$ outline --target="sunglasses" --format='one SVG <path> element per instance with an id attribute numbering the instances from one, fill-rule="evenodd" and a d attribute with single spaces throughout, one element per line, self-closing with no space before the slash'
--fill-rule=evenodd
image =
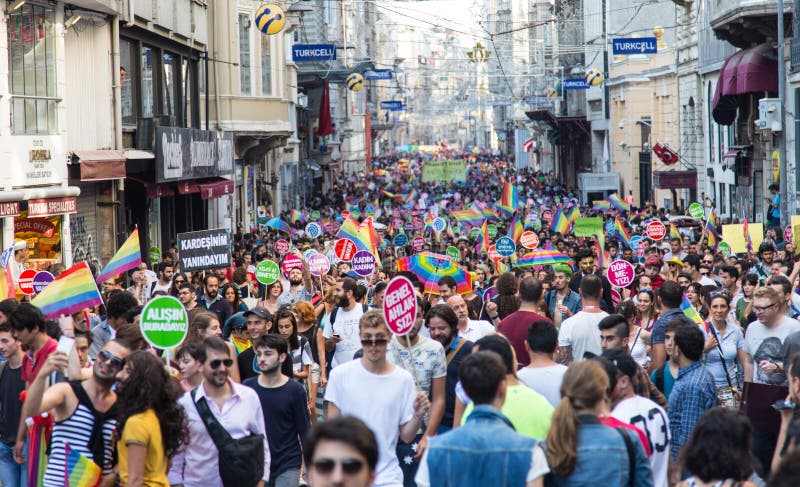
<path id="1" fill-rule="evenodd" d="M 773 303 L 768 306 L 762 307 L 757 306 L 753 306 L 753 311 L 756 313 L 760 313 L 765 311 L 777 305 L 777 303 Z"/>
<path id="2" fill-rule="evenodd" d="M 106 362 L 110 362 L 114 366 L 120 368 L 124 365 L 124 360 L 111 354 L 111 353 L 105 350 L 101 350 L 98 354 L 99 358 Z"/>
<path id="3" fill-rule="evenodd" d="M 334 470 L 337 464 L 338 463 L 341 467 L 343 473 L 347 475 L 355 475 L 363 470 L 365 463 L 359 459 L 347 458 L 337 462 L 336 460 L 327 458 L 322 458 L 313 461 L 312 466 L 319 474 L 331 474 Z"/>
<path id="4" fill-rule="evenodd" d="M 710 274 L 707 272 L 700 272 L 700 275 L 703 276 L 707 276 Z"/>
<path id="5" fill-rule="evenodd" d="M 374 338 L 370 339 L 361 339 L 360 343 L 363 347 L 371 345 L 372 346 L 382 346 L 388 344 L 389 340 L 386 338 Z"/>
<path id="6" fill-rule="evenodd" d="M 173 281 L 175 282 L 174 283 L 178 284 L 185 283 L 186 281 L 182 279 L 177 279 Z"/>
<path id="7" fill-rule="evenodd" d="M 210 368 L 215 370 L 219 368 L 221 364 L 222 366 L 223 364 L 226 368 L 230 368 L 233 364 L 233 359 L 227 358 L 229 359 L 215 359 L 210 361 L 209 364 Z"/>

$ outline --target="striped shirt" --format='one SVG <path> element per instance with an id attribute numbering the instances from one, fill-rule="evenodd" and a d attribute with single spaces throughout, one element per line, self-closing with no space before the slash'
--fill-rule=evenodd
<path id="1" fill-rule="evenodd" d="M 77 408 L 70 417 L 63 421 L 56 422 L 53 427 L 50 446 L 51 452 L 43 481 L 44 487 L 63 487 L 65 483 L 65 443 L 69 443 L 71 450 L 81 453 L 91 460 L 93 456 L 88 444 L 94 422 L 94 416 L 87 406 L 79 402 Z M 111 438 L 116 426 L 116 419 L 108 419 L 103 426 L 103 433 L 105 456 L 103 468 L 103 475 L 112 474 L 112 443 Z"/>

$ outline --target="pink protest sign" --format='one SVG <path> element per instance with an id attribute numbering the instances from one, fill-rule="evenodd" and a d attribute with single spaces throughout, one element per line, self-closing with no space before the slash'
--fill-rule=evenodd
<path id="1" fill-rule="evenodd" d="M 290 271 L 295 268 L 302 268 L 302 262 L 300 258 L 293 254 L 287 254 L 284 258 L 281 264 L 281 269 L 284 275 L 284 276 L 288 276 Z"/>
<path id="2" fill-rule="evenodd" d="M 622 260 L 614 260 L 609 266 L 607 272 L 607 276 L 612 286 L 620 288 L 628 287 L 633 281 L 635 273 L 633 265 L 626 261 Z"/>
<path id="3" fill-rule="evenodd" d="M 390 281 L 386 289 L 383 304 L 383 314 L 388 327 L 396 335 L 403 336 L 409 333 L 415 322 L 417 314 L 417 301 L 413 285 L 409 279 L 403 276 L 397 276 Z"/>
<path id="4" fill-rule="evenodd" d="M 318 253 L 312 255 L 307 259 L 307 263 L 310 271 L 312 275 L 317 276 L 321 276 L 327 273 L 330 269 L 330 263 L 327 257 L 323 254 Z"/>
<path id="5" fill-rule="evenodd" d="M 792 227 L 791 225 L 787 225 L 784 231 L 784 239 L 788 242 L 793 242 L 793 234 Z"/>
<path id="6" fill-rule="evenodd" d="M 412 240 L 412 246 L 415 251 L 419 252 L 423 249 L 426 242 L 424 238 L 420 237 L 417 237 Z"/>
<path id="7" fill-rule="evenodd" d="M 284 255 L 288 253 L 290 249 L 290 245 L 289 242 L 283 239 L 279 239 L 275 244 L 275 248 L 276 252 L 280 255 Z"/>

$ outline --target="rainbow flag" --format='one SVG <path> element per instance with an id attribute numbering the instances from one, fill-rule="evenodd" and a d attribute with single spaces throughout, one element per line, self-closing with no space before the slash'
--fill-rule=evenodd
<path id="1" fill-rule="evenodd" d="M 581 215 L 580 210 L 578 206 L 573 206 L 568 215 L 568 220 L 571 226 L 579 217 L 580 219 Z"/>
<path id="2" fill-rule="evenodd" d="M 748 252 L 752 252 L 753 251 L 753 247 L 752 240 L 749 234 L 749 227 L 747 218 L 743 218 L 743 228 L 744 238 L 746 242 L 746 247 Z"/>
<path id="3" fill-rule="evenodd" d="M 514 240 L 515 244 L 519 243 L 519 240 L 524 230 L 523 224 L 519 215 L 516 211 L 509 226 L 508 232 L 508 236 Z"/>
<path id="4" fill-rule="evenodd" d="M 498 204 L 498 208 L 509 215 L 516 211 L 518 203 L 518 194 L 516 189 L 513 184 L 504 180 L 500 203 Z"/>
<path id="5" fill-rule="evenodd" d="M 551 231 L 560 233 L 565 236 L 569 232 L 570 224 L 569 220 L 563 211 L 561 207 L 558 207 L 556 212 L 552 220 L 551 227 Z"/>
<path id="6" fill-rule="evenodd" d="M 606 211 L 610 210 L 611 204 L 609 201 L 599 201 L 595 200 L 594 202 L 593 200 L 593 205 L 592 210 Z"/>
<path id="7" fill-rule="evenodd" d="M 96 278 L 96 283 L 101 283 L 128 270 L 135 268 L 142 262 L 141 255 L 138 228 L 137 227 L 102 270 Z"/>
<path id="8" fill-rule="evenodd" d="M 451 210 L 452 216 L 459 222 L 466 225 L 471 226 L 477 226 L 481 225 L 484 219 L 482 212 L 477 211 L 473 209 L 468 209 L 464 210 Z"/>
<path id="9" fill-rule="evenodd" d="M 296 223 L 302 219 L 302 213 L 300 210 L 294 209 L 290 211 L 290 220 L 292 223 Z"/>
<path id="10" fill-rule="evenodd" d="M 484 220 L 484 221 L 478 236 L 478 240 L 476 244 L 479 252 L 488 251 L 490 245 L 488 231 L 488 220 Z"/>
<path id="11" fill-rule="evenodd" d="M 597 267 L 600 269 L 604 269 L 610 261 L 610 256 L 605 249 L 605 236 L 603 232 L 599 232 L 595 241 L 594 246 L 595 251 L 597 254 Z"/>
<path id="12" fill-rule="evenodd" d="M 708 325 L 702 318 L 702 317 L 697 310 L 689 301 L 684 293 L 682 302 L 680 308 L 686 316 L 694 322 L 699 326 L 702 326 L 707 334 L 711 332 Z"/>
<path id="13" fill-rule="evenodd" d="M 630 205 L 615 192 L 607 198 L 611 205 L 615 207 L 618 211 L 630 211 Z"/>
<path id="14" fill-rule="evenodd" d="M 61 274 L 38 294 L 30 303 L 38 307 L 48 319 L 54 319 L 62 315 L 66 315 L 103 303 L 101 296 L 87 263 L 83 261 L 73 266 Z"/>
<path id="15" fill-rule="evenodd" d="M 354 241 L 358 240 L 359 224 L 351 213 L 343 222 L 336 235 L 337 238 L 346 238 Z"/>
<path id="16" fill-rule="evenodd" d="M 0 300 L 8 298 L 16 298 L 16 291 L 12 273 L 9 266 L 10 262 L 13 258 L 14 252 L 14 244 L 12 244 L 0 254 L 0 274 L 2 274 L 2 279 L 0 282 Z"/>
<path id="17" fill-rule="evenodd" d="M 408 203 L 414 204 L 414 203 L 418 198 L 418 193 L 416 189 L 412 189 L 404 198 L 405 202 Z"/>
<path id="18" fill-rule="evenodd" d="M 102 470 L 98 464 L 91 460 L 86 456 L 70 447 L 69 443 L 65 443 L 66 460 L 65 471 L 65 487 L 97 487 L 102 479 Z"/>
<path id="19" fill-rule="evenodd" d="M 230 340 L 234 344 L 237 355 L 241 353 L 250 348 L 252 344 L 250 340 L 245 338 L 239 338 L 231 335 Z"/>
<path id="20" fill-rule="evenodd" d="M 427 213 L 425 219 L 425 225 L 423 231 L 424 232 L 432 232 L 436 233 L 433 227 L 433 222 L 434 218 L 432 214 L 433 213 Z"/>
<path id="21" fill-rule="evenodd" d="M 683 240 L 682 235 L 681 235 L 676 226 L 674 223 L 670 223 L 670 239 L 679 239 L 682 244 Z"/>
<path id="22" fill-rule="evenodd" d="M 383 195 L 388 198 L 394 200 L 402 200 L 404 199 L 402 195 L 397 194 L 390 192 L 386 190 L 382 190 Z"/>
<path id="23" fill-rule="evenodd" d="M 488 219 L 491 218 L 496 220 L 500 220 L 501 218 L 500 212 L 494 209 L 487 207 L 483 209 L 483 211 L 484 217 Z"/>
<path id="24" fill-rule="evenodd" d="M 708 246 L 716 248 L 720 240 L 721 240 L 717 232 L 715 227 L 709 222 L 711 221 L 706 221 L 705 227 L 707 234 L 708 242 Z"/>
<path id="25" fill-rule="evenodd" d="M 630 248 L 630 235 L 626 228 L 622 224 L 619 217 L 615 217 L 614 229 L 617 234 L 626 246 Z"/>

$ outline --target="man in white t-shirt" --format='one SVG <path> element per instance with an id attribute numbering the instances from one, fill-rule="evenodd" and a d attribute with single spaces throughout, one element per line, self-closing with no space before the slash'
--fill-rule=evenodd
<path id="1" fill-rule="evenodd" d="M 148 285 L 148 297 L 151 298 L 156 291 L 162 291 L 168 295 L 172 284 L 172 280 L 174 272 L 174 268 L 173 264 L 166 262 L 162 262 L 157 265 L 158 278 L 157 280 Z"/>
<path id="2" fill-rule="evenodd" d="M 561 399 L 560 390 L 563 377 L 568 367 L 554 362 L 553 358 L 558 346 L 558 332 L 551 322 L 544 320 L 532 322 L 528 329 L 526 341 L 526 346 L 530 359 L 530 364 L 518 371 L 518 377 L 520 381 L 537 392 L 543 395 L 554 408 L 558 405 Z"/>
<path id="3" fill-rule="evenodd" d="M 353 360 L 354 355 L 361 347 L 359 336 L 359 321 L 364 313 L 363 308 L 355 299 L 355 295 L 358 283 L 352 277 L 345 277 L 337 280 L 334 291 L 334 296 L 337 301 L 337 305 L 323 320 L 323 333 L 326 345 L 326 350 L 335 350 L 331 363 L 332 368 Z"/>
<path id="4" fill-rule="evenodd" d="M 780 294 L 773 288 L 768 286 L 760 288 L 754 293 L 753 307 L 757 320 L 749 325 L 746 332 L 744 342 L 744 350 L 747 354 L 747 358 L 744 364 L 744 376 L 745 381 L 779 386 L 786 385 L 787 381 L 783 363 L 784 357 L 784 342 L 787 336 L 800 330 L 800 323 L 780 312 L 782 304 Z"/>
<path id="5" fill-rule="evenodd" d="M 612 408 L 611 416 L 619 420 L 632 425 L 642 430 L 647 437 L 651 453 L 649 460 L 653 471 L 654 487 L 668 487 L 668 470 L 670 458 L 669 437 L 669 421 L 665 410 L 653 401 L 635 394 L 632 385 L 632 381 L 637 373 L 638 366 L 631 356 L 621 349 L 610 349 L 603 352 L 603 356 L 611 361 L 619 371 L 619 377 L 611 394 Z"/>
<path id="6" fill-rule="evenodd" d="M 600 302 L 603 290 L 601 278 L 593 274 L 588 274 L 581 279 L 579 290 L 582 302 L 582 309 L 563 322 L 559 331 L 558 342 L 559 346 L 557 362 L 565 365 L 583 359 L 585 351 L 591 352 L 598 356 L 602 351 L 600 333 L 598 326 L 599 322 L 609 315 L 600 308 Z"/>
<path id="7" fill-rule="evenodd" d="M 473 320 L 469 319 L 469 312 L 467 304 L 460 295 L 453 295 L 448 299 L 446 304 L 454 311 L 458 318 L 458 335 L 465 339 L 474 343 L 481 338 L 491 333 L 496 333 L 495 327 L 487 321 L 479 320 Z"/>
<path id="8" fill-rule="evenodd" d="M 362 317 L 359 324 L 359 336 L 364 352 L 362 358 L 350 361 L 332 370 L 324 397 L 328 403 L 328 420 L 343 416 L 353 416 L 363 421 L 375 434 L 380 449 L 375 482 L 375 487 L 403 487 L 403 477 L 395 451 L 398 439 L 411 443 L 422 424 L 424 416 L 431 406 L 425 392 L 417 391 L 411 374 L 389 362 L 386 357 L 388 344 L 392 335 L 385 322 L 381 310 L 370 310 Z"/>

